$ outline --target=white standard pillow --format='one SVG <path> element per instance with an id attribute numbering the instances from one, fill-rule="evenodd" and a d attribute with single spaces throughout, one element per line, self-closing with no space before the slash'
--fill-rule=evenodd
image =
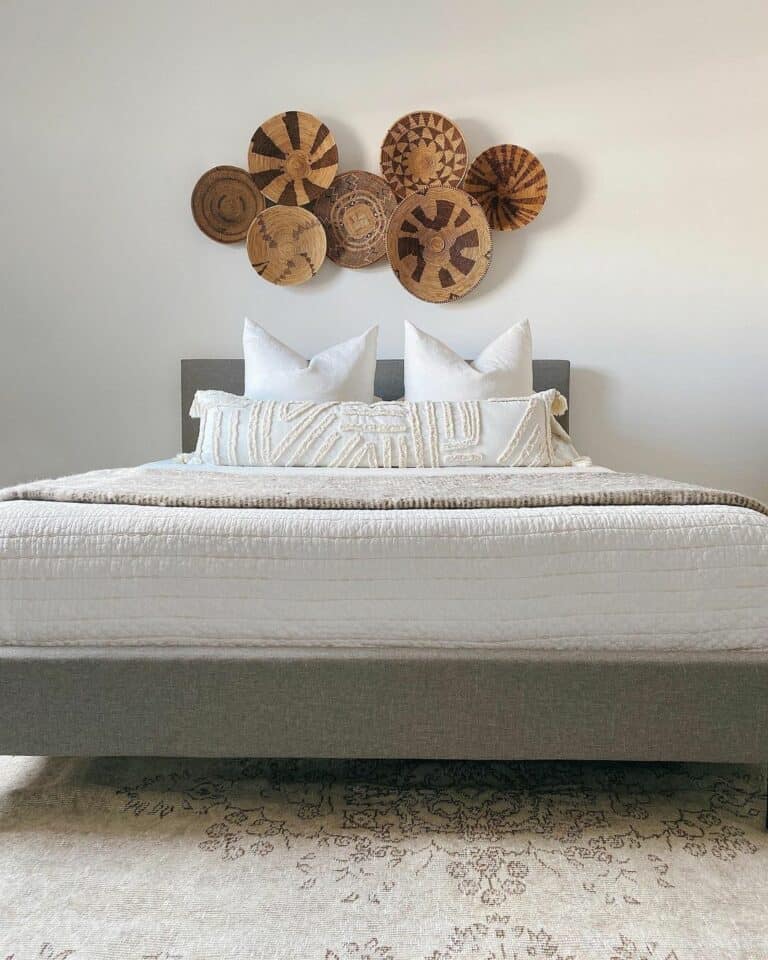
<path id="1" fill-rule="evenodd" d="M 189 414 L 200 419 L 199 441 L 190 462 L 216 465 L 286 467 L 399 467 L 406 468 L 472 466 L 514 467 L 569 466 L 579 457 L 568 437 L 553 418 L 566 410 L 566 400 L 553 389 L 526 397 L 483 401 L 427 401 L 423 402 L 395 401 L 366 404 L 355 402 L 305 402 L 255 401 L 216 391 L 198 391 Z"/>
<path id="2" fill-rule="evenodd" d="M 333 346 L 317 354 L 309 361 L 264 330 L 260 325 L 246 318 L 243 333 L 243 349 L 245 373 L 244 395 L 250 399 L 290 401 L 356 401 L 369 402 L 373 401 L 378 327 L 373 326 L 363 334 Z"/>
<path id="3" fill-rule="evenodd" d="M 461 401 L 527 396 L 533 393 L 533 368 L 531 335 L 528 320 L 509 328 L 484 349 L 474 362 L 468 363 L 443 342 L 427 334 L 405 320 L 404 381 L 405 399 L 415 402 L 430 400 Z"/>

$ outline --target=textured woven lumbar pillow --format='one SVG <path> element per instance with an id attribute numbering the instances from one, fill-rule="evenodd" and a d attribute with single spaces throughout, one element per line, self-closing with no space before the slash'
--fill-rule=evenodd
<path id="1" fill-rule="evenodd" d="M 254 466 L 354 467 L 549 466 L 569 466 L 578 456 L 568 437 L 553 418 L 566 410 L 566 400 L 555 389 L 522 398 L 485 401 L 431 402 L 390 401 L 367 404 L 355 402 L 303 402 L 257 401 L 216 391 L 198 391 L 189 414 L 201 420 L 197 447 L 189 461 L 208 464 Z"/>
<path id="2" fill-rule="evenodd" d="M 415 402 L 430 400 L 485 400 L 502 397 L 524 397 L 533 393 L 533 373 L 531 333 L 528 320 L 513 326 L 490 343 L 473 362 L 468 362 L 440 340 L 427 334 L 405 321 L 404 374 L 405 398 Z"/>
<path id="3" fill-rule="evenodd" d="M 270 334 L 258 324 L 246 318 L 243 333 L 243 343 L 245 386 L 244 393 L 246 397 L 259 400 L 348 401 L 370 402 L 374 397 L 374 383 L 376 364 L 377 326 L 372 327 L 362 335 L 335 345 L 307 360 Z"/>

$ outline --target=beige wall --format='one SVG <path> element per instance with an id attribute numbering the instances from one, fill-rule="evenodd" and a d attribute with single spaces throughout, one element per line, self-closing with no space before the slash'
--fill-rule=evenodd
<path id="1" fill-rule="evenodd" d="M 308 354 L 379 322 L 381 356 L 400 355 L 405 317 L 470 355 L 514 320 L 530 317 L 538 356 L 568 357 L 574 364 L 572 429 L 580 447 L 602 463 L 732 487 L 768 498 L 768 431 L 766 427 L 768 164 L 768 72 L 765 53 L 768 7 L 762 2 L 539 2 L 299 3 L 85 2 L 81 0 L 0 0 L 1 316 L 0 367 L 0 482 L 164 457 L 178 450 L 178 359 L 187 356 L 236 356 L 245 312 Z M 324 117 L 338 138 L 343 167 L 377 168 L 377 147 L 389 123 L 411 108 L 445 111 L 463 127 L 473 154 L 494 143 L 512 140 L 540 154 L 550 174 L 550 201 L 534 226 L 515 234 L 495 234 L 494 262 L 482 287 L 460 304 L 432 307 L 406 295 L 383 264 L 358 273 L 326 265 L 312 284 L 293 290 L 272 288 L 249 268 L 243 247 L 220 247 L 196 230 L 189 211 L 190 190 L 199 174 L 216 163 L 243 163 L 250 134 L 262 119 L 293 107 Z"/>

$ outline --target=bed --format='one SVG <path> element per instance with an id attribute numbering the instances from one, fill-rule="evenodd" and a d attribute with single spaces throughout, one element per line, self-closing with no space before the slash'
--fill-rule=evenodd
<path id="1" fill-rule="evenodd" d="M 0 752 L 48 755 L 132 755 L 598 759 L 748 762 L 768 761 L 768 516 L 738 502 L 545 506 L 477 509 L 280 509 L 135 505 L 123 502 L 62 502 L 41 498 L 0 502 Z M 187 416 L 195 389 L 242 390 L 242 360 L 182 360 L 183 449 L 194 446 L 196 423 Z M 569 367 L 565 361 L 536 361 L 535 387 L 569 393 Z M 386 399 L 402 395 L 402 362 L 380 360 L 376 393 Z M 188 476 L 196 467 L 170 462 L 143 468 L 154 477 Z M 589 483 L 601 468 L 547 468 Z M 456 468 L 459 481 L 478 484 L 478 470 Z M 218 468 L 229 484 L 239 468 Z"/>

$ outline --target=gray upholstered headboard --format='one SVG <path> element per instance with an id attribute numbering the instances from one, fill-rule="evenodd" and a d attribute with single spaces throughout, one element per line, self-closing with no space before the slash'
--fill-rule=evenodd
<path id="1" fill-rule="evenodd" d="M 188 452 L 194 449 L 197 439 L 199 421 L 189 417 L 189 410 L 196 390 L 218 390 L 239 395 L 243 394 L 244 382 L 244 364 L 242 359 L 186 359 L 181 361 L 181 402 L 182 450 Z M 533 361 L 533 373 L 534 389 L 538 391 L 555 388 L 569 401 L 570 361 L 549 359 Z M 377 363 L 375 386 L 376 395 L 385 400 L 399 399 L 403 394 L 403 359 L 379 359 Z M 559 420 L 567 431 L 569 421 L 567 411 Z"/>

